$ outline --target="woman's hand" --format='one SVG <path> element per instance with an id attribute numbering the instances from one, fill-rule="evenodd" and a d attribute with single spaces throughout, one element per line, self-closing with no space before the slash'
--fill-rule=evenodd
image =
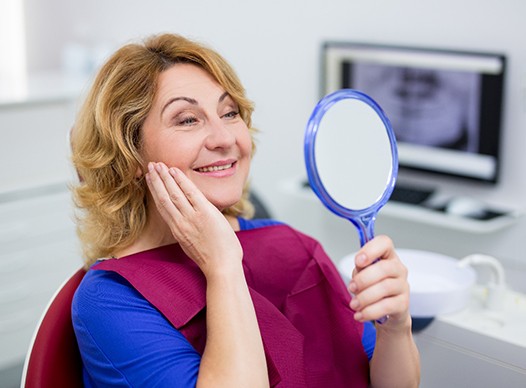
<path id="1" fill-rule="evenodd" d="M 388 314 L 389 318 L 385 325 L 391 328 L 398 327 L 406 327 L 410 325 L 409 306 L 409 286 L 407 280 L 407 270 L 396 254 L 392 241 L 387 236 L 379 236 L 366 243 L 355 256 L 355 267 L 349 289 L 354 296 L 350 306 L 355 312 L 355 319 L 361 321 L 376 320 Z"/>
<path id="2" fill-rule="evenodd" d="M 230 387 L 235 386 L 268 387 L 268 379 L 265 355 L 254 308 L 241 264 L 243 252 L 239 241 L 227 219 L 216 207 L 212 205 L 195 185 L 179 170 L 175 168 L 168 169 L 163 163 L 149 163 L 146 177 L 147 183 L 159 213 L 184 251 L 199 267 L 207 279 L 206 286 L 206 300 L 207 336 L 205 349 L 200 363 L 197 387 Z"/>
<path id="3" fill-rule="evenodd" d="M 357 254 L 355 258 L 355 269 L 348 289 L 355 295 L 350 306 L 356 311 L 355 318 L 360 321 L 375 320 L 388 315 L 387 321 L 377 327 L 377 335 L 374 353 L 370 365 L 371 387 L 418 387 L 420 382 L 420 361 L 418 351 L 413 339 L 411 329 L 411 318 L 409 312 L 409 285 L 407 279 L 407 270 L 400 260 L 394 249 L 392 241 L 387 236 L 378 236 L 364 245 Z"/>
<path id="4" fill-rule="evenodd" d="M 158 211 L 169 227 L 174 237 L 184 251 L 199 267 L 206 276 L 217 271 L 229 269 L 233 267 L 239 268 L 243 253 L 239 241 L 227 219 L 216 207 L 212 205 L 197 187 L 179 170 L 173 167 L 169 169 L 164 163 L 149 163 L 146 180 Z"/>

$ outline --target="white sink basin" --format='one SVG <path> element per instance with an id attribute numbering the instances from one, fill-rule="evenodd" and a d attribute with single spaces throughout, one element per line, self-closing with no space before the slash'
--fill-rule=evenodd
<path id="1" fill-rule="evenodd" d="M 471 297 L 471 291 L 476 279 L 476 271 L 470 267 L 461 268 L 457 266 L 458 260 L 441 254 L 425 251 L 405 249 L 397 249 L 397 253 L 408 270 L 408 281 L 410 285 L 410 312 L 413 317 L 420 318 L 425 318 L 447 313 L 458 312 L 467 306 Z M 354 265 L 354 253 L 344 257 L 338 264 L 338 269 L 347 283 L 350 279 Z"/>

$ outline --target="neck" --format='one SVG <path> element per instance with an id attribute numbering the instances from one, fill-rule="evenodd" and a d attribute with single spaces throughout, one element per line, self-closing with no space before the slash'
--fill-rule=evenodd
<path id="1" fill-rule="evenodd" d="M 177 243 L 169 227 L 160 215 L 156 209 L 153 211 L 149 212 L 147 223 L 139 238 L 129 246 L 113 253 L 113 256 L 117 258 L 127 256 L 132 254 L 167 245 Z M 230 216 L 225 216 L 234 231 L 239 231 L 240 229 L 239 223 L 236 217 Z"/>

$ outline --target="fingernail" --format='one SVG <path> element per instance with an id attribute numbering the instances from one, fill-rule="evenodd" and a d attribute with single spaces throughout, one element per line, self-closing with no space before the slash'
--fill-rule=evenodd
<path id="1" fill-rule="evenodd" d="M 360 304 L 358 300 L 356 299 L 352 299 L 350 305 L 351 309 L 356 310 L 359 308 Z"/>
<path id="2" fill-rule="evenodd" d="M 359 312 L 358 312 L 354 314 L 354 319 L 357 321 L 361 322 L 363 319 L 363 314 Z"/>
<path id="3" fill-rule="evenodd" d="M 354 294 L 354 292 L 355 294 L 358 288 L 357 285 L 354 281 L 351 281 L 350 285 L 349 283 L 349 291 Z"/>
<path id="4" fill-rule="evenodd" d="M 358 254 L 356 257 L 356 264 L 361 265 L 365 264 L 366 260 L 366 255 L 362 253 L 363 254 Z"/>
<path id="5" fill-rule="evenodd" d="M 158 163 L 155 165 L 155 167 L 158 173 L 159 171 L 159 174 L 162 170 L 162 165 Z"/>
<path id="6" fill-rule="evenodd" d="M 169 171 L 171 174 L 171 175 L 175 177 L 177 173 L 176 169 L 173 167 L 172 166 L 169 170 Z"/>
<path id="7" fill-rule="evenodd" d="M 148 170 L 151 172 L 155 171 L 154 170 L 154 166 L 152 162 L 149 162 L 148 165 Z"/>

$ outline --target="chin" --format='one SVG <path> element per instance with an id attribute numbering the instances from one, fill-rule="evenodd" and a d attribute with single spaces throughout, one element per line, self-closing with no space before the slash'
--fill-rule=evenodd
<path id="1" fill-rule="evenodd" d="M 207 199 L 217 208 L 221 211 L 222 211 L 234 205 L 241 200 L 242 196 L 240 192 L 240 195 L 236 196 L 229 196 L 229 198 L 225 196 L 221 196 L 215 195 L 210 196 L 206 195 Z"/>

